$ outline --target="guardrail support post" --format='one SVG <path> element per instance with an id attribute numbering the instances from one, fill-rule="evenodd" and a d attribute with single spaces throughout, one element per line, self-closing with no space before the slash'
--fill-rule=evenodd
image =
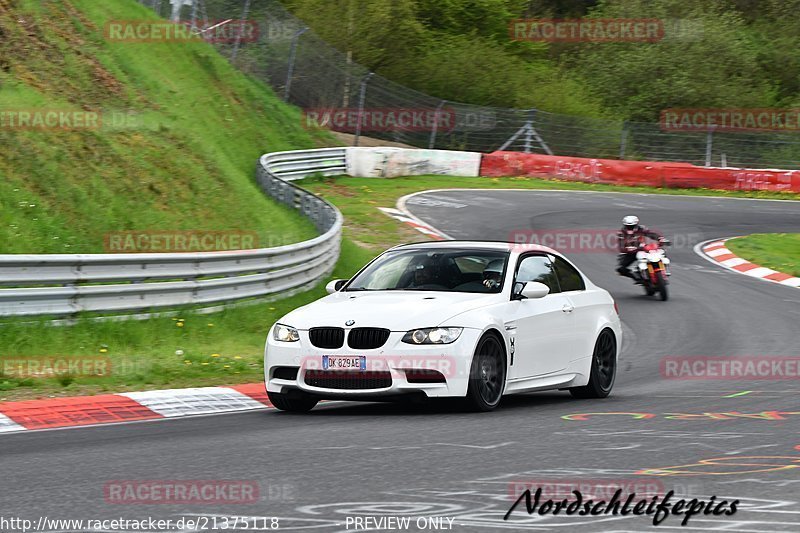
<path id="1" fill-rule="evenodd" d="M 374 76 L 374 72 L 369 72 L 362 80 L 360 87 L 359 99 L 358 114 L 358 119 L 354 141 L 354 146 L 358 146 L 361 133 L 362 115 L 363 115 L 367 86 L 367 85 L 372 76 Z"/>
<path id="2" fill-rule="evenodd" d="M 296 54 L 299 38 L 310 28 L 306 27 L 300 29 L 294 34 L 291 45 L 287 71 L 287 78 L 284 90 L 284 101 L 288 101 L 290 93 L 296 58 Z"/>

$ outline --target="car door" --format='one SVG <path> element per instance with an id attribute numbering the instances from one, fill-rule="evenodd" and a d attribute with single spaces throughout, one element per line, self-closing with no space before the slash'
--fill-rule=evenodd
<path id="1" fill-rule="evenodd" d="M 562 294 L 568 297 L 575 309 L 572 313 L 574 322 L 574 340 L 576 353 L 575 358 L 591 356 L 594 348 L 598 313 L 602 312 L 602 306 L 598 300 L 597 294 L 586 290 L 586 285 L 583 277 L 577 269 L 562 257 L 550 255 L 550 258 L 555 268 Z"/>
<path id="2" fill-rule="evenodd" d="M 573 307 L 571 301 L 561 292 L 552 261 L 546 254 L 530 254 L 519 257 L 514 279 L 514 284 L 535 281 L 540 282 L 550 287 L 551 292 L 543 298 L 514 300 L 509 302 L 510 312 L 506 327 L 514 339 L 514 355 L 509 377 L 516 378 L 526 378 L 557 373 L 565 368 L 567 364 L 575 356 Z"/>

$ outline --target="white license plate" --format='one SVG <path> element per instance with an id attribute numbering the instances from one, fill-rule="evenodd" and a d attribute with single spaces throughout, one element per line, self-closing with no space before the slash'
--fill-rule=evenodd
<path id="1" fill-rule="evenodd" d="M 366 371 L 366 356 L 322 356 L 322 366 L 323 370 L 355 370 Z"/>

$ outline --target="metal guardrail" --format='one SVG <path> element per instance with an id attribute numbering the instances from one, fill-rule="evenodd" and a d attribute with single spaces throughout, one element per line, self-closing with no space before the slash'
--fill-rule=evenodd
<path id="1" fill-rule="evenodd" d="M 298 210 L 312 221 L 321 235 L 308 241 L 273 248 L 203 253 L 0 255 L 0 284 L 11 288 L 0 288 L 0 316 L 23 315 L 69 316 L 81 312 L 114 313 L 233 301 L 311 287 L 330 274 L 339 256 L 343 216 L 333 205 L 289 182 L 311 175 L 333 175 L 346 173 L 346 153 L 344 148 L 270 153 L 260 157 L 256 175 L 260 187 L 274 199 Z"/>

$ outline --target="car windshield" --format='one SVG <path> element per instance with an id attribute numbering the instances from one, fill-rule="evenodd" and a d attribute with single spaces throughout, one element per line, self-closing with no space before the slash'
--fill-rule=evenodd
<path id="1" fill-rule="evenodd" d="M 501 291 L 509 253 L 501 251 L 445 248 L 437 249 L 426 248 L 389 251 L 382 255 L 351 280 L 344 291 L 414 290 L 483 293 L 497 293 Z"/>

